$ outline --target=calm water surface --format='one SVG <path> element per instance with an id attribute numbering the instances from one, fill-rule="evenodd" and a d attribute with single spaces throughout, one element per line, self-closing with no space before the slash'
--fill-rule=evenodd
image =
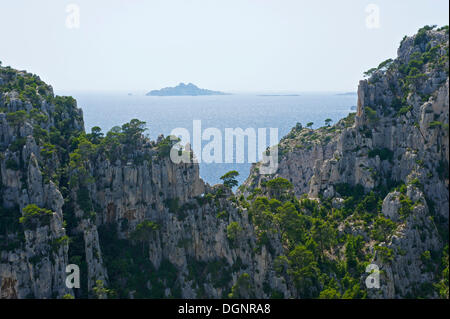
<path id="1" fill-rule="evenodd" d="M 356 105 L 356 95 L 340 95 L 333 93 L 315 93 L 301 94 L 297 96 L 267 96 L 244 94 L 217 96 L 150 97 L 141 95 L 131 95 L 116 93 L 69 93 L 78 100 L 78 106 L 83 109 L 86 131 L 90 131 L 93 126 L 99 126 L 105 132 L 117 125 L 121 125 L 135 118 L 147 122 L 149 136 L 155 140 L 159 134 L 169 135 L 172 129 L 179 127 L 186 128 L 192 134 L 193 120 L 201 120 L 202 128 L 214 127 L 220 129 L 224 137 L 224 128 L 278 128 L 278 136 L 282 139 L 298 121 L 304 125 L 309 122 L 314 122 L 314 127 L 322 126 L 325 119 L 331 118 L 334 122 L 346 116 L 351 110 L 351 106 Z M 220 176 L 232 169 L 239 171 L 239 182 L 245 180 L 249 173 L 251 163 L 233 164 L 200 163 L 200 175 L 208 183 L 215 184 L 220 182 Z"/>

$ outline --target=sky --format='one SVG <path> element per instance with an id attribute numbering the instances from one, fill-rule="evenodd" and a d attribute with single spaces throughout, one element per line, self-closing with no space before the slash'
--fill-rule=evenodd
<path id="1" fill-rule="evenodd" d="M 58 92 L 85 91 L 115 91 L 142 92 L 176 85 L 180 82 L 190 82 L 204 88 L 229 92 L 312 92 L 319 91 L 346 92 L 355 91 L 364 71 L 395 55 L 403 35 L 413 35 L 421 26 L 436 24 L 440 26 L 449 24 L 448 0 L 389 0 L 383 1 L 343 0 L 339 1 L 261 0 L 58 0 L 0 0 L 0 60 L 5 65 L 37 74 Z"/>

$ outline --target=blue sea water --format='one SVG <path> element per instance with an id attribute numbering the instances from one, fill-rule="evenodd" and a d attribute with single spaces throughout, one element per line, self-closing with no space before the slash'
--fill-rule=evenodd
<path id="1" fill-rule="evenodd" d="M 220 129 L 224 137 L 224 128 L 254 128 L 257 132 L 257 128 L 278 128 L 278 135 L 279 139 L 286 135 L 298 121 L 304 125 L 309 122 L 314 122 L 313 128 L 324 125 L 324 120 L 330 118 L 335 122 L 352 112 L 350 108 L 356 104 L 356 95 L 341 95 L 333 93 L 308 93 L 288 96 L 272 95 L 241 94 L 217 96 L 205 96 L 153 97 L 141 95 L 130 95 L 119 93 L 70 93 L 78 102 L 78 106 L 82 108 L 87 132 L 94 126 L 99 126 L 105 132 L 117 125 L 121 125 L 135 118 L 146 122 L 148 127 L 147 133 L 152 139 L 156 139 L 159 134 L 169 135 L 172 129 L 179 127 L 188 129 L 192 136 L 193 120 L 201 120 L 202 129 L 212 127 Z M 248 177 L 251 163 L 244 163 L 231 163 L 227 164 L 205 163 L 200 163 L 200 175 L 204 180 L 212 185 L 220 182 L 220 176 L 231 170 L 237 170 L 240 174 L 237 181 L 242 182 Z"/>

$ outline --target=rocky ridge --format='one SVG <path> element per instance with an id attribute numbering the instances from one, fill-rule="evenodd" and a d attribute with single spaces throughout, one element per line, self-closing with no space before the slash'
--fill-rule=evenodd
<path id="1" fill-rule="evenodd" d="M 0 298 L 90 298 L 94 297 L 141 298 L 221 298 L 225 297 L 258 298 L 368 298 L 448 297 L 448 28 L 425 28 L 402 41 L 396 60 L 388 60 L 367 72 L 368 78 L 359 83 L 357 111 L 334 125 L 314 130 L 297 125 L 279 144 L 280 163 L 277 173 L 270 176 L 259 174 L 260 163 L 253 166 L 249 177 L 235 195 L 224 185 L 211 186 L 201 181 L 197 164 L 173 164 L 168 156 L 173 142 L 162 136 L 153 142 L 144 136 L 145 123 L 134 120 L 103 134 L 98 127 L 85 134 L 81 110 L 72 98 L 55 96 L 51 88 L 34 75 L 0 65 Z M 68 289 L 65 284 L 67 264 L 77 264 L 81 271 L 81 289 Z M 378 265 L 381 276 L 381 289 L 367 289 L 365 267 L 370 264 Z"/>
<path id="2" fill-rule="evenodd" d="M 366 192 L 383 190 L 386 194 L 382 200 L 381 212 L 385 217 L 398 223 L 396 230 L 383 244 L 394 252 L 389 261 L 381 260 L 380 254 L 376 254 L 371 261 L 380 265 L 388 284 L 374 296 L 389 298 L 415 296 L 417 292 L 413 287 L 428 284 L 432 279 L 432 275 L 423 271 L 423 253 L 442 249 L 448 241 L 448 232 L 440 231 L 448 227 L 449 194 L 448 185 L 449 142 L 448 137 L 449 86 L 448 69 L 448 29 L 435 30 L 427 26 L 412 37 L 405 37 L 398 50 L 398 57 L 394 60 L 388 60 L 367 72 L 369 78 L 359 82 L 357 111 L 333 126 L 312 130 L 298 125 L 279 144 L 281 158 L 277 174 L 269 177 L 258 175 L 260 164 L 255 164 L 249 178 L 241 189 L 246 196 L 269 180 L 278 177 L 286 178 L 293 183 L 296 196 L 307 194 L 309 198 L 331 201 L 334 207 L 341 207 L 346 197 L 341 190 L 343 185 L 353 186 L 362 185 Z M 411 211 L 407 217 L 399 215 L 408 204 Z M 391 189 L 403 183 L 403 192 Z M 374 244 L 368 244 L 373 250 Z M 367 232 L 361 232 L 367 237 Z"/>

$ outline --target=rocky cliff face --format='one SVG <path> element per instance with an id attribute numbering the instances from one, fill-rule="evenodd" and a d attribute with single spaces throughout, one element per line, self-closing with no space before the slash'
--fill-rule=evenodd
<path id="1" fill-rule="evenodd" d="M 68 249 L 66 231 L 63 225 L 63 209 L 64 199 L 57 185 L 58 181 L 49 177 L 61 170 L 61 157 L 55 152 L 45 149 L 46 145 L 40 145 L 40 132 L 50 132 L 64 122 L 68 131 L 83 130 L 81 109 L 64 110 L 60 106 L 60 99 L 51 104 L 52 89 L 35 76 L 7 68 L 2 68 L 0 74 L 2 92 L 0 94 L 0 144 L 1 150 L 0 157 L 1 185 L 0 198 L 2 206 L 0 220 L 1 225 L 0 294 L 2 298 L 22 298 L 29 297 L 44 298 L 59 297 L 68 292 L 64 284 L 66 276 L 65 268 L 68 263 Z M 37 215 L 33 217 L 22 216 L 23 209 L 31 204 L 50 209 L 48 218 Z M 26 86 L 34 88 L 23 92 L 17 92 Z M 27 219 L 18 224 L 21 216 Z M 13 89 L 12 85 L 17 85 L 18 89 Z"/>
<path id="2" fill-rule="evenodd" d="M 226 297 L 235 281 L 244 273 L 250 274 L 256 289 L 244 292 L 244 296 L 268 297 L 262 290 L 263 283 L 289 293 L 281 278 L 273 275 L 270 265 L 272 258 L 264 248 L 255 253 L 255 242 L 246 212 L 228 199 L 233 194 L 226 188 L 208 186 L 199 177 L 198 164 L 175 164 L 169 159 L 170 141 L 161 136 L 155 143 L 142 136 L 143 123 L 136 120 L 114 129 L 105 136 L 97 130 L 89 134 L 84 133 L 82 114 L 74 99 L 54 96 L 52 90 L 36 76 L 7 67 L 0 69 L 2 89 L 0 97 L 1 145 L 1 228 L 0 293 L 2 298 L 59 298 L 69 295 L 83 298 L 108 295 L 105 291 L 97 293 L 102 285 L 110 289 L 109 296 L 129 298 L 158 297 Z M 66 267 L 71 263 L 81 268 L 81 289 L 66 289 Z M 233 222 L 239 225 L 233 242 L 227 237 L 227 226 Z M 151 222 L 155 229 L 144 229 Z"/>
<path id="3" fill-rule="evenodd" d="M 417 35 L 403 40 L 396 59 L 386 61 L 368 72 L 369 78 L 359 83 L 357 111 L 335 125 L 313 130 L 297 125 L 280 143 L 280 160 L 277 174 L 259 175 L 260 163 L 254 166 L 248 179 L 236 194 L 222 184 L 213 187 L 201 181 L 197 164 L 174 164 L 168 157 L 173 142 L 163 136 L 152 142 L 143 135 L 145 123 L 135 120 L 113 129 L 105 135 L 96 127 L 89 133 L 84 132 L 82 113 L 72 98 L 54 96 L 52 89 L 36 76 L 9 68 L 0 67 L 0 202 L 0 298 L 59 298 L 70 295 L 77 297 L 160 298 L 168 297 L 205 298 L 239 297 L 280 298 L 391 298 L 448 296 L 448 283 L 442 273 L 448 265 L 448 196 L 448 29 L 423 28 Z M 81 289 L 70 289 L 65 286 L 66 268 L 70 264 L 79 265 L 81 273 Z M 373 263 L 381 270 L 380 289 L 367 289 L 365 266 Z"/>
<path id="4" fill-rule="evenodd" d="M 386 285 L 370 297 L 384 297 L 391 298 L 417 295 L 417 288 L 433 281 L 431 272 L 424 271 L 423 253 L 441 250 L 448 241 L 448 232 L 439 233 L 438 228 L 447 228 L 449 203 L 448 182 L 449 145 L 448 128 L 449 99 L 448 56 L 448 29 L 434 30 L 423 28 L 417 35 L 404 39 L 399 47 L 397 59 L 386 61 L 368 72 L 369 78 L 360 82 L 358 89 L 358 101 L 357 112 L 332 127 L 314 131 L 297 126 L 280 144 L 281 153 L 280 168 L 275 176 L 267 177 L 258 174 L 259 163 L 253 167 L 250 177 L 243 188 L 244 193 L 261 186 L 268 178 L 284 177 L 293 183 L 296 195 L 307 194 L 311 198 L 331 201 L 336 208 L 341 206 L 346 197 L 339 189 L 344 185 L 354 186 L 362 185 L 366 192 L 384 190 L 381 212 L 385 217 L 398 223 L 395 232 L 381 244 L 394 252 L 389 261 L 382 260 L 377 253 L 371 260 L 380 265 L 386 276 Z M 405 183 L 403 194 L 395 190 L 391 191 L 392 186 Z M 399 216 L 406 205 L 411 205 L 408 216 Z M 366 243 L 372 250 L 375 243 Z M 361 233 L 368 238 L 367 232 Z"/>

